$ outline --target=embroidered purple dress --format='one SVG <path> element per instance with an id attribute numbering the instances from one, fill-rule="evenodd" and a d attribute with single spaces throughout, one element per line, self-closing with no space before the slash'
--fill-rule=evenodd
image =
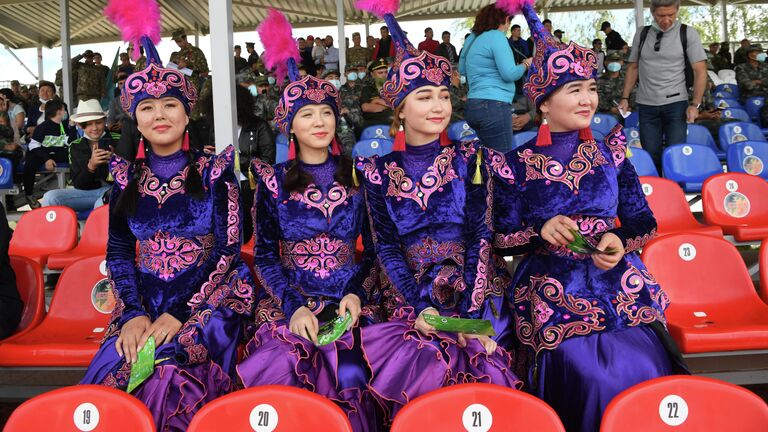
<path id="1" fill-rule="evenodd" d="M 184 431 L 198 409 L 206 403 L 232 390 L 237 350 L 246 316 L 252 314 L 253 286 L 251 274 L 240 258 L 240 210 L 239 183 L 233 170 L 233 149 L 231 145 L 222 155 L 197 155 L 193 168 L 185 168 L 187 157 L 183 151 L 164 158 L 151 154 L 143 167 L 138 184 L 139 196 L 134 217 L 126 217 L 121 213 L 110 211 L 107 265 L 118 302 L 101 347 L 88 369 L 82 383 L 106 385 L 115 388 L 126 389 L 131 367 L 117 353 L 115 344 L 123 324 L 133 318 L 144 315 L 154 320 L 163 313 L 169 313 L 183 324 L 171 343 L 156 347 L 156 359 L 163 359 L 155 369 L 155 373 L 134 391 L 134 395 L 147 405 L 155 419 L 159 431 Z M 133 164 L 115 155 L 109 165 L 115 182 L 110 201 L 114 204 L 133 174 Z M 183 192 L 187 169 L 199 169 L 203 182 L 206 197 L 200 201 Z"/>
<path id="2" fill-rule="evenodd" d="M 326 162 L 318 165 L 301 164 L 304 171 L 312 175 L 314 181 L 303 193 L 287 191 L 284 186 L 286 172 L 292 161 L 271 166 L 257 159 L 252 166 L 258 180 L 253 212 L 255 224 L 254 273 L 264 290 L 256 307 L 256 322 L 258 328 L 246 349 L 246 357 L 236 368 L 245 387 L 272 384 L 288 385 L 308 389 L 334 401 L 346 412 L 355 431 L 377 431 L 377 405 L 367 388 L 370 371 L 360 349 L 359 329 L 377 321 L 377 307 L 366 306 L 368 299 L 377 297 L 378 270 L 365 211 L 364 197 L 360 188 L 343 186 L 333 179 L 339 158 L 330 156 Z M 346 294 L 356 294 L 364 307 L 358 325 L 334 343 L 320 347 L 288 330 L 290 318 L 301 306 L 309 307 L 321 323 L 337 316 L 336 308 Z M 355 262 L 355 248 L 357 240 L 362 234 L 365 247 L 361 262 Z"/>
<path id="3" fill-rule="evenodd" d="M 512 358 L 502 347 L 490 356 L 476 339 L 469 340 L 466 348 L 459 347 L 455 334 L 443 332 L 425 336 L 412 327 L 417 314 L 428 307 L 434 307 L 443 315 L 491 319 L 501 334 L 509 327 L 511 318 L 502 294 L 508 279 L 493 277 L 490 241 L 481 241 L 487 213 L 483 194 L 474 193 L 486 186 L 471 184 L 467 167 L 475 165 L 474 143 L 450 144 L 444 147 L 437 141 L 423 146 L 408 146 L 407 150 L 369 159 L 358 159 L 358 170 L 362 172 L 378 257 L 389 285 L 383 291 L 390 322 L 362 330 L 363 349 L 374 373 L 370 385 L 391 420 L 401 407 L 414 398 L 447 385 L 470 382 L 487 382 L 516 388 L 522 384 L 512 372 Z"/>
<path id="4" fill-rule="evenodd" d="M 552 146 L 538 146 L 532 141 L 504 155 L 491 151 L 488 160 L 495 175 L 494 198 L 495 247 L 509 254 L 529 252 L 517 269 L 508 295 L 514 304 L 516 330 L 519 341 L 530 356 L 529 388 L 558 412 L 568 431 L 598 431 L 604 408 L 616 394 L 642 381 L 671 374 L 676 364 L 673 343 L 669 354 L 665 347 L 668 337 L 664 328 L 664 311 L 670 301 L 635 252 L 654 236 L 656 223 L 646 201 L 633 166 L 626 158 L 626 140 L 618 125 L 602 142 L 580 141 L 577 131 L 552 134 Z M 556 215 L 565 215 L 577 222 L 580 231 L 591 244 L 597 244 L 603 233 L 612 232 L 620 238 L 626 249 L 626 255 L 612 270 L 597 269 L 589 256 L 576 254 L 565 247 L 555 247 L 538 237 L 545 222 Z"/>

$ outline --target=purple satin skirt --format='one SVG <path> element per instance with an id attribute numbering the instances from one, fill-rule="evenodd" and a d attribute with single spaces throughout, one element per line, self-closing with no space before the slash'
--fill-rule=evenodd
<path id="1" fill-rule="evenodd" d="M 512 359 L 509 353 L 500 347 L 490 356 L 477 340 L 469 340 L 466 348 L 459 347 L 455 334 L 441 333 L 424 336 L 412 327 L 415 317 L 410 308 L 399 308 L 388 322 L 361 329 L 362 350 L 372 373 L 369 388 L 384 411 L 385 423 L 390 424 L 399 410 L 410 401 L 431 391 L 455 384 L 480 382 L 490 383 L 519 389 L 523 384 L 512 371 Z"/>
<path id="2" fill-rule="evenodd" d="M 591 335 L 571 338 L 563 342 L 555 350 L 542 351 L 538 357 L 538 372 L 531 368 L 530 381 L 533 393 L 548 403 L 559 415 L 568 432 L 597 432 L 605 409 L 614 396 L 635 385 L 650 379 L 673 374 L 673 364 L 668 353 L 654 331 L 648 325 L 619 331 L 596 333 Z"/>
<path id="3" fill-rule="evenodd" d="M 355 328 L 333 343 L 322 347 L 315 346 L 312 342 L 290 332 L 286 319 L 262 324 L 246 347 L 246 358 L 236 367 L 238 376 L 245 387 L 275 384 L 302 388 L 316 393 L 333 401 L 344 410 L 356 432 L 372 432 L 380 430 L 380 409 L 366 386 L 370 377 L 370 369 L 363 356 L 360 347 L 360 327 Z"/>

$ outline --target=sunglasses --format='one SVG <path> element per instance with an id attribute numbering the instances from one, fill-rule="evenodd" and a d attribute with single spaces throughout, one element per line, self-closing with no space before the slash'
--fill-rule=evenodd
<path id="1" fill-rule="evenodd" d="M 656 40 L 654 46 L 654 51 L 658 52 L 660 49 L 661 40 L 664 34 L 664 33 L 659 31 L 656 35 Z"/>

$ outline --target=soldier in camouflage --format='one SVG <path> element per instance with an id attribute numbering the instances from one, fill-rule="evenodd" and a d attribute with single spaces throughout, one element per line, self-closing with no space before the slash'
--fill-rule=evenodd
<path id="1" fill-rule="evenodd" d="M 343 107 L 342 112 L 345 116 L 349 125 L 355 129 L 355 134 L 357 137 L 362 130 L 363 118 L 360 106 L 360 95 L 362 86 L 358 71 L 359 65 L 355 64 L 348 64 L 346 67 L 346 83 L 340 88 L 340 95 Z"/>
<path id="2" fill-rule="evenodd" d="M 451 121 L 453 122 L 463 120 L 464 118 L 464 106 L 467 100 L 468 88 L 466 84 L 466 78 L 461 76 L 458 70 L 458 67 L 454 67 L 452 71 L 451 84 L 449 91 L 451 97 L 452 111 Z"/>
<path id="3" fill-rule="evenodd" d="M 201 89 L 209 72 L 207 61 L 202 51 L 187 41 L 186 33 L 184 29 L 178 29 L 172 33 L 172 38 L 181 49 L 171 54 L 170 61 L 178 65 L 179 69 L 187 68 L 192 70 L 191 81 L 194 86 L 198 90 L 198 94 L 202 94 Z"/>
<path id="4" fill-rule="evenodd" d="M 345 105 L 342 96 L 342 104 L 340 107 L 341 118 L 339 120 L 337 130 L 337 135 L 340 139 L 343 153 L 350 156 L 353 148 L 356 143 L 356 132 L 351 117 L 351 111 L 349 107 Z M 340 92 L 342 87 L 340 81 L 340 75 L 338 71 L 334 70 L 326 71 L 321 78 L 332 83 Z"/>
<path id="5" fill-rule="evenodd" d="M 371 59 L 371 52 L 369 48 L 363 47 L 360 45 L 361 41 L 361 36 L 359 32 L 354 32 L 352 35 L 353 46 L 346 49 L 346 59 L 349 64 L 359 64 L 366 65 Z"/>
<path id="6" fill-rule="evenodd" d="M 273 119 L 274 121 L 275 110 L 278 105 L 280 95 L 275 86 L 269 83 L 268 77 L 264 76 L 259 76 L 255 78 L 255 83 L 258 93 L 255 99 L 254 107 L 256 115 L 262 118 L 274 126 Z"/>
<path id="7" fill-rule="evenodd" d="M 75 88 L 74 94 L 79 101 L 94 99 L 100 100 L 105 93 L 105 81 L 102 77 L 102 72 L 100 68 L 94 64 L 94 54 L 91 50 L 87 50 L 83 53 L 72 58 L 72 65 L 73 81 Z M 86 61 L 81 62 L 82 58 Z"/>
<path id="8" fill-rule="evenodd" d="M 597 81 L 598 97 L 598 112 L 608 114 L 612 114 L 620 122 L 623 120 L 615 103 L 619 103 L 622 95 L 624 83 L 624 71 L 623 73 L 624 57 L 620 52 L 613 52 L 606 56 L 606 72 L 599 77 Z M 634 110 L 635 100 L 635 89 L 630 95 L 629 105 L 631 110 Z"/>
<path id="9" fill-rule="evenodd" d="M 745 100 L 750 97 L 757 96 L 768 96 L 768 64 L 765 63 L 766 57 L 760 45 L 755 44 L 748 47 L 746 51 L 747 62 L 740 64 L 735 67 L 736 78 L 741 98 Z"/>

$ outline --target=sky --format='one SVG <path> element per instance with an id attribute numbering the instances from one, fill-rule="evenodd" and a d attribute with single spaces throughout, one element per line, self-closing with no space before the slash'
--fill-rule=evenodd
<path id="1" fill-rule="evenodd" d="M 428 26 L 433 28 L 436 39 L 440 40 L 440 34 L 445 30 L 452 32 L 452 42 L 460 49 L 465 31 L 461 25 L 467 20 L 459 19 L 443 19 L 423 21 L 408 21 L 401 23 L 401 27 L 409 34 L 409 39 L 415 44 L 424 39 L 422 30 Z M 0 48 L 0 84 L 6 84 L 14 78 L 25 84 L 35 83 L 35 77 L 24 69 L 5 47 Z M 127 44 L 114 42 L 84 45 L 74 45 L 70 47 L 72 57 L 88 49 L 102 54 L 104 64 L 110 66 L 118 50 L 124 51 Z M 61 66 L 61 47 L 43 48 L 43 77 L 52 81 L 56 72 Z M 618 10 L 613 12 L 616 17 L 615 29 L 625 36 L 633 33 L 634 23 L 633 10 Z M 335 46 L 339 46 L 336 26 L 328 27 L 302 28 L 294 29 L 294 37 L 318 36 L 333 35 Z M 578 19 L 569 19 L 569 13 L 549 14 L 556 28 L 562 28 L 566 33 L 566 38 L 574 30 L 579 21 Z M 37 49 L 12 50 L 33 73 L 37 75 Z M 234 44 L 242 45 L 245 57 L 245 42 L 255 42 L 258 52 L 263 51 L 256 30 L 249 32 L 234 33 Z M 178 49 L 174 42 L 167 38 L 158 45 L 158 51 L 162 59 L 166 62 L 172 52 Z M 199 38 L 199 46 L 210 60 L 210 37 L 204 36 Z M 351 38 L 351 34 L 356 31 L 365 36 L 365 25 L 350 25 L 345 28 L 345 35 Z M 512 22 L 522 25 L 524 37 L 528 35 L 527 26 L 522 16 L 517 15 Z M 378 38 L 381 22 L 370 26 L 370 33 Z M 189 40 L 194 43 L 194 36 L 188 36 Z M 580 12 L 578 17 L 586 13 Z"/>

